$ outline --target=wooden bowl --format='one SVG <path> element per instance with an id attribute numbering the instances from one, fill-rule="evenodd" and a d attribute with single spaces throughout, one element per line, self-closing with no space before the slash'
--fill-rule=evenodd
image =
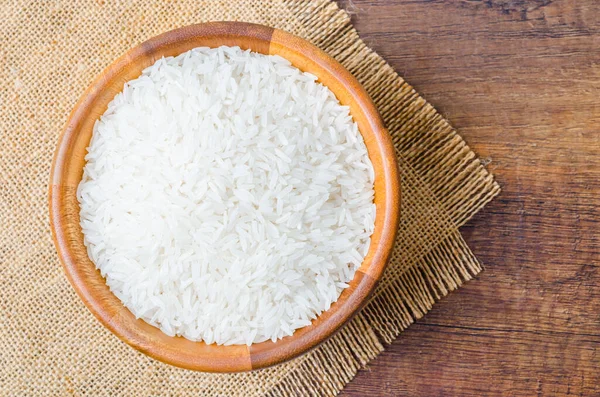
<path id="1" fill-rule="evenodd" d="M 52 167 L 49 200 L 50 216 L 55 245 L 69 280 L 89 310 L 114 334 L 136 349 L 166 363 L 189 369 L 213 372 L 233 372 L 262 368 L 283 362 L 308 351 L 327 339 L 357 312 L 365 302 L 382 275 L 391 252 L 399 221 L 400 190 L 397 162 L 391 139 L 374 104 L 356 79 L 341 65 L 322 51 L 305 41 L 288 33 L 265 26 L 233 22 L 218 22 L 190 26 L 174 30 L 153 38 L 132 49 L 107 68 L 86 91 L 72 112 L 58 143 Z M 108 288 L 103 277 L 89 258 L 83 242 L 76 190 L 83 174 L 84 160 L 96 120 L 106 111 L 108 103 L 123 89 L 124 83 L 138 77 L 144 69 L 162 57 L 174 56 L 199 46 L 217 47 L 222 45 L 235 46 L 265 54 L 277 54 L 287 59 L 298 68 L 316 75 L 322 83 L 331 89 L 343 105 L 347 105 L 362 134 L 375 170 L 375 201 L 377 209 L 374 232 L 369 252 L 354 278 L 335 303 L 308 326 L 274 343 L 269 341 L 248 346 L 220 346 L 190 341 L 182 337 L 171 337 L 133 315 Z"/>

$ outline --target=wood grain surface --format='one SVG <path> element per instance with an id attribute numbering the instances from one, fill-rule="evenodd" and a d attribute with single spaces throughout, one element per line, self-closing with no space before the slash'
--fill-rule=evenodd
<path id="1" fill-rule="evenodd" d="M 402 334 L 400 338 L 345 387 L 345 396 L 600 396 L 600 172 L 600 2 L 595 0 L 437 0 L 353 0 L 339 3 L 353 14 L 353 21 L 363 39 L 393 65 L 397 71 L 447 117 L 495 175 L 503 190 L 498 198 L 461 229 L 470 246 L 487 268 L 480 276 L 436 305 L 432 311 Z"/>

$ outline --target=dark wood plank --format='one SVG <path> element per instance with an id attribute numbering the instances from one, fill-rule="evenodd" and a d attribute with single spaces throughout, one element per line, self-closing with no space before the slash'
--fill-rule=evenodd
<path id="1" fill-rule="evenodd" d="M 478 278 L 443 300 L 424 318 L 412 326 L 344 390 L 344 395 L 366 396 L 459 396 L 504 395 L 510 396 L 555 395 L 593 396 L 600 395 L 600 235 L 600 2 L 593 0 L 437 0 L 353 0 L 340 3 L 352 12 L 354 22 L 362 37 L 449 119 L 476 152 L 487 161 L 503 189 L 501 195 L 462 229 L 467 241 L 487 268 Z"/>

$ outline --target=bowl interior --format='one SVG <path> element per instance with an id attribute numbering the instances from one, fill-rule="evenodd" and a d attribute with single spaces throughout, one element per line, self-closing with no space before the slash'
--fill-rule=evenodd
<path id="1" fill-rule="evenodd" d="M 400 192 L 396 159 L 391 139 L 375 107 L 365 91 L 350 73 L 325 53 L 301 39 L 282 31 L 259 25 L 223 22 L 193 25 L 162 34 L 134 48 L 109 66 L 88 89 L 72 112 L 58 144 L 52 169 L 49 201 L 52 227 L 56 246 L 67 276 L 81 298 L 94 315 L 117 336 L 135 348 L 159 360 L 188 369 L 216 372 L 232 372 L 261 368 L 283 362 L 309 350 L 330 336 L 358 311 L 380 278 L 390 254 L 398 225 Z M 221 45 L 236 46 L 265 54 L 277 54 L 289 60 L 294 66 L 318 76 L 320 82 L 329 87 L 343 105 L 347 105 L 363 136 L 375 171 L 375 202 L 377 209 L 375 227 L 369 252 L 348 288 L 344 290 L 336 303 L 308 326 L 298 330 L 292 335 L 274 343 L 269 341 L 249 346 L 220 346 L 190 341 L 181 337 L 169 337 L 158 329 L 135 317 L 107 287 L 103 278 L 88 257 L 79 223 L 79 206 L 76 196 L 76 189 L 82 177 L 87 145 L 90 141 L 94 124 L 126 82 L 139 76 L 143 70 L 161 57 L 174 56 L 199 46 L 217 47 Z"/>

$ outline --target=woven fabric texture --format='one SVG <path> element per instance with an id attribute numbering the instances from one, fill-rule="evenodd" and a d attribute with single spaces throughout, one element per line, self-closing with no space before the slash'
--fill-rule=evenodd
<path id="1" fill-rule="evenodd" d="M 398 336 L 400 332 L 430 309 L 434 302 L 476 275 L 482 269 L 457 230 L 500 191 L 496 182 L 453 128 L 373 51 L 360 40 L 347 14 L 332 1 L 209 1 L 187 0 L 53 1 L 7 0 L 0 2 L 0 208 L 0 395 L 109 395 L 113 396 L 186 395 L 298 396 L 305 395 L 335 395 L 366 364 Z M 65 278 L 53 244 L 48 221 L 47 192 L 52 155 L 59 135 L 72 107 L 96 75 L 126 50 L 147 39 L 165 31 L 190 24 L 218 20 L 233 20 L 266 24 L 303 37 L 332 55 L 354 74 L 372 96 L 392 134 L 401 165 L 403 202 L 399 234 L 389 267 L 374 296 L 362 312 L 330 340 L 308 354 L 274 368 L 242 374 L 206 374 L 179 369 L 154 360 L 125 345 L 102 326 L 83 305 Z"/>

